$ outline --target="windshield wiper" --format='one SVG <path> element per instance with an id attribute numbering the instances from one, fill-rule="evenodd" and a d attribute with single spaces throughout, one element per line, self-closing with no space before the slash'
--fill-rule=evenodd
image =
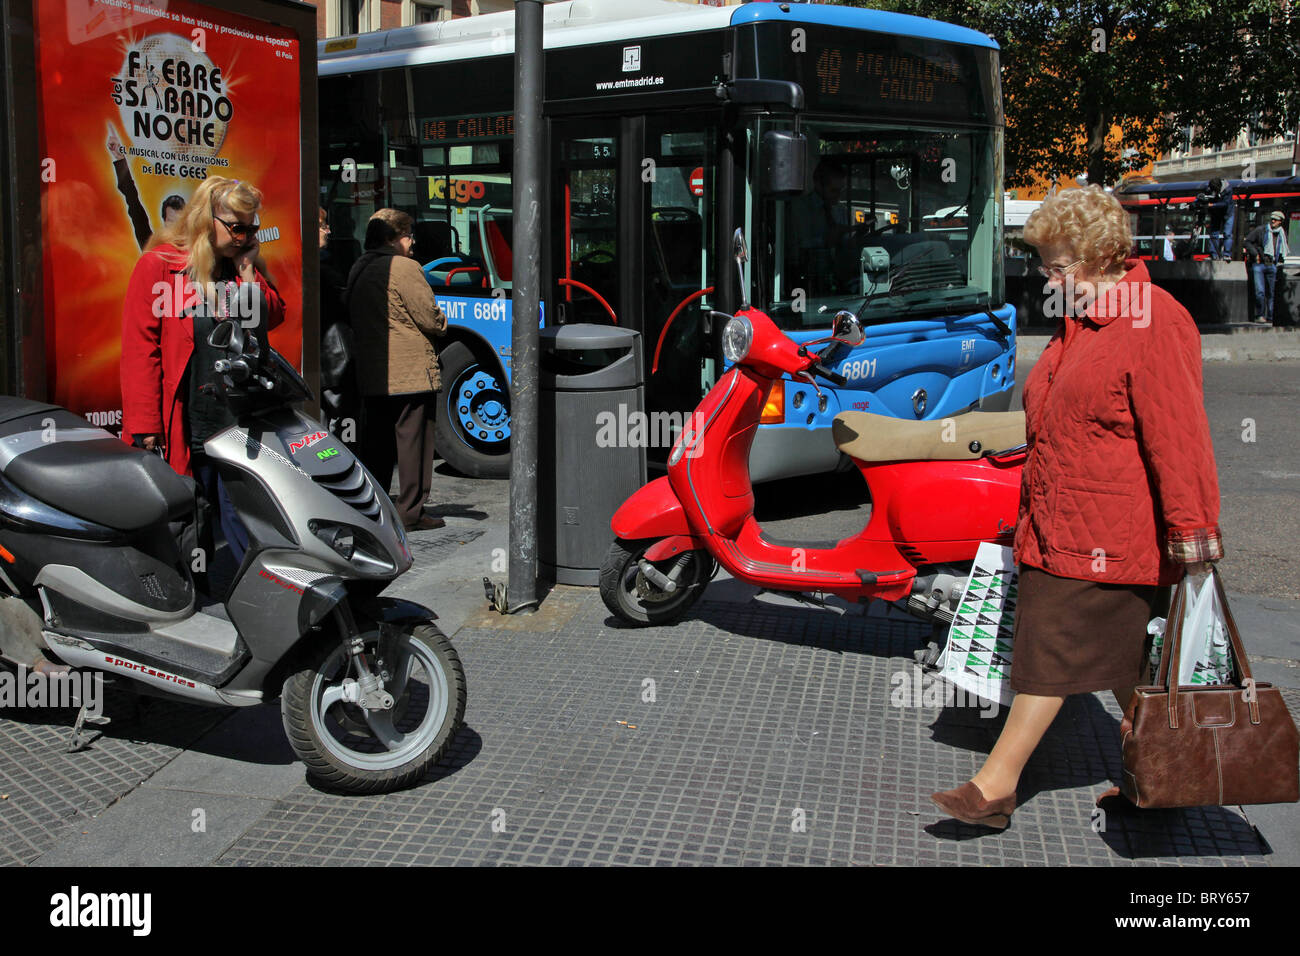
<path id="1" fill-rule="evenodd" d="M 1011 328 L 999 317 L 995 314 L 991 308 L 990 295 L 986 292 L 980 292 L 978 302 L 982 306 L 985 313 L 994 325 L 1001 340 L 1004 344 L 1009 341 L 1012 334 Z"/>

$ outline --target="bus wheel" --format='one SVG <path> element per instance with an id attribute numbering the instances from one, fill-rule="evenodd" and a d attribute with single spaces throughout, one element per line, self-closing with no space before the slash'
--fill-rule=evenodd
<path id="1" fill-rule="evenodd" d="M 462 342 L 454 342 L 441 351 L 440 358 L 443 389 L 440 395 L 435 427 L 437 449 L 446 462 L 458 471 L 472 477 L 503 478 L 510 476 L 510 416 L 508 391 L 497 370 L 481 363 L 470 348 Z"/>

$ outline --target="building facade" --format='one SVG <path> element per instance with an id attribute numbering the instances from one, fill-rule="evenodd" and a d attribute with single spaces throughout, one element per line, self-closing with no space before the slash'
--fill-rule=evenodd
<path id="1" fill-rule="evenodd" d="M 1255 138 L 1244 128 L 1235 140 L 1216 149 L 1197 147 L 1175 150 L 1154 164 L 1153 176 L 1157 181 L 1170 182 L 1193 180 L 1206 180 L 1217 177 L 1228 179 L 1257 179 L 1292 176 L 1296 173 L 1297 154 L 1300 150 L 1295 132 L 1282 136 L 1267 138 Z"/>

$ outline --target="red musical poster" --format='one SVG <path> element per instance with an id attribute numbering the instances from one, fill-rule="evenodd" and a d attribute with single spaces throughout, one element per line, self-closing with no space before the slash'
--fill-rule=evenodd
<path id="1" fill-rule="evenodd" d="M 288 309 L 284 323 L 269 335 L 273 346 L 301 368 L 302 292 L 299 41 L 291 30 L 183 0 L 36 0 L 47 367 L 50 399 L 114 431 L 121 425 L 119 371 L 121 312 L 129 276 L 149 238 L 207 177 L 218 176 L 252 182 L 265 196 L 258 218 L 261 256 Z"/>

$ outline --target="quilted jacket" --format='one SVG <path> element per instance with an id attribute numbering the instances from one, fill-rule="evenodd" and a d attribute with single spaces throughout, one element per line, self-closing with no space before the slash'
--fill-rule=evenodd
<path id="1" fill-rule="evenodd" d="M 1218 477 L 1203 399 L 1199 332 L 1189 315 L 1168 293 L 1153 284 L 1141 260 L 1127 260 L 1125 278 L 1078 317 L 1066 316 L 1026 381 L 1024 395 L 1028 447 L 1014 547 L 1017 561 L 1060 576 L 1118 584 L 1148 585 L 1176 583 L 1182 572 L 1171 551 L 1184 560 L 1220 557 Z"/>
<path id="2" fill-rule="evenodd" d="M 439 362 L 432 339 L 446 333 L 446 320 L 435 300 L 432 290 L 419 264 L 413 259 L 385 247 L 363 253 L 354 264 L 349 275 L 346 295 L 351 325 L 355 336 L 355 367 L 361 393 L 366 396 L 409 394 L 440 390 L 441 384 Z"/>

